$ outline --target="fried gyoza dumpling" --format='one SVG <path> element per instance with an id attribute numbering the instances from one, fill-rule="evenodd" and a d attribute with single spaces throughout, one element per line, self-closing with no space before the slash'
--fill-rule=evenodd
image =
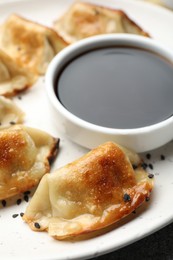
<path id="1" fill-rule="evenodd" d="M 66 46 L 66 44 L 58 35 L 55 31 L 51 29 L 41 25 L 25 19 L 14 14 L 7 19 L 0 29 L 0 48 L 2 49 L 18 63 L 21 66 L 27 67 L 33 72 L 37 74 L 44 74 L 50 61 L 60 50 Z"/>
<path id="2" fill-rule="evenodd" d="M 71 43 L 84 38 L 95 35 L 111 33 L 126 33 L 137 34 L 145 36 L 150 36 L 145 32 L 126 15 L 123 11 L 110 9 L 110 8 L 103 7 L 87 3 L 77 2 L 70 7 L 64 15 L 55 21 L 54 26 L 55 29 L 67 42 Z"/>
<path id="3" fill-rule="evenodd" d="M 14 124 L 21 123 L 23 123 L 24 117 L 24 112 L 11 100 L 2 96 L 0 96 L 0 129 L 9 127 Z"/>
<path id="4" fill-rule="evenodd" d="M 18 125 L 6 129 L 0 130 L 0 196 L 0 200 L 10 197 L 28 190 L 38 184 L 38 183 L 44 174 L 50 171 L 50 163 L 55 157 L 57 153 L 59 140 L 54 138 L 47 133 L 36 129 Z"/>
<path id="5" fill-rule="evenodd" d="M 5 53 L 1 50 L 0 51 L 0 95 L 7 96 L 13 96 L 22 91 L 28 88 L 33 85 L 36 80 L 36 76 L 29 72 L 24 68 L 23 68 L 16 64 L 16 62 Z"/>
<path id="6" fill-rule="evenodd" d="M 140 159 L 138 155 L 120 147 L 113 143 L 107 142 L 75 161 L 61 168 L 52 174 L 46 174 L 42 179 L 33 197 L 28 206 L 24 215 L 24 219 L 30 226 L 34 230 L 40 231 L 44 230 L 48 231 L 50 235 L 57 239 L 63 239 L 74 236 L 101 229 L 119 220 L 129 214 L 145 201 L 146 197 L 149 197 L 153 186 L 152 180 L 148 176 L 147 172 L 140 166 Z M 133 169 L 132 164 L 136 164 L 135 170 Z"/>

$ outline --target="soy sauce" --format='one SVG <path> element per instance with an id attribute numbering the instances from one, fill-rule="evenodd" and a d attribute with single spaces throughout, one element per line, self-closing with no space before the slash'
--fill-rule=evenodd
<path id="1" fill-rule="evenodd" d="M 65 108 L 75 115 L 84 120 L 97 125 L 110 128 L 129 129 L 148 126 L 157 123 L 170 117 L 173 113 L 173 64 L 162 57 L 152 52 L 139 48 L 115 46 L 91 50 L 82 54 L 69 62 L 62 70 L 60 74 L 57 78 L 56 87 L 55 85 L 57 97 Z"/>

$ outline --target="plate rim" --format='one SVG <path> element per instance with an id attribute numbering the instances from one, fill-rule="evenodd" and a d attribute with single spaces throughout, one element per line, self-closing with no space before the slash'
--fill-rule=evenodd
<path id="1" fill-rule="evenodd" d="M 86 254 L 82 255 L 80 251 L 80 255 L 73 255 L 71 259 L 87 259 L 89 258 L 98 256 L 112 252 L 131 244 L 161 229 L 173 221 L 173 213 L 172 216 L 168 216 L 165 220 L 159 223 L 162 223 L 158 226 L 157 224 L 150 232 L 147 231 L 143 233 L 140 237 L 133 238 L 132 240 L 127 239 L 127 241 L 123 244 L 122 244 L 117 247 L 114 247 L 111 243 L 110 247 L 107 247 L 107 245 L 102 245 L 104 249 L 100 251 L 96 253 L 97 252 L 89 252 L 88 250 L 88 254 Z M 161 6 L 157 6 L 148 2 L 144 1 L 130 0 L 121 0 L 122 2 L 131 4 L 136 5 L 142 7 L 147 6 L 147 8 L 168 14 L 172 16 L 173 19 L 173 13 L 172 11 Z M 22 5 L 26 3 L 29 4 L 31 1 L 34 5 L 35 2 L 42 2 L 42 0 L 11 0 L 7 2 L 4 0 L 0 2 L 0 7 L 5 5 L 6 6 L 11 5 L 15 3 L 16 5 L 19 4 L 19 6 L 22 2 Z M 53 260 L 58 259 L 65 259 L 69 258 L 67 256 L 63 258 L 55 258 L 55 256 L 48 258 Z M 93 0 L 91 0 L 89 1 L 92 2 L 97 2 Z M 51 1 L 56 2 L 55 0 L 51 0 Z M 15 258 L 13 255 L 11 258 Z M 98 0 L 98 2 L 101 1 L 102 0 Z M 27 259 L 31 259 L 33 258 L 29 258 Z M 120 0 L 117 1 L 120 2 Z M 16 258 L 19 259 L 19 257 Z M 59 0 L 62 1 L 64 0 Z"/>

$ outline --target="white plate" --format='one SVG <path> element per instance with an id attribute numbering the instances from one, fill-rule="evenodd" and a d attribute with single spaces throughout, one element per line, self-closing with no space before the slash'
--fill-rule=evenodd
<path id="1" fill-rule="evenodd" d="M 172 142 L 161 148 L 151 152 L 151 159 L 149 160 L 144 157 L 147 163 L 153 163 L 154 169 L 149 171 L 155 174 L 155 188 L 153 192 L 151 200 L 139 209 L 136 214 L 133 214 L 117 224 L 116 228 L 112 228 L 107 232 L 99 236 L 80 241 L 62 242 L 53 239 L 43 232 L 33 232 L 22 220 L 20 216 L 16 218 L 12 218 L 12 214 L 23 212 L 27 204 L 24 200 L 21 205 L 16 205 L 16 197 L 7 201 L 7 207 L 0 207 L 0 253 L 1 259 L 49 259 L 83 259 L 97 256 L 117 249 L 142 238 L 161 228 L 171 222 L 173 218 L 173 145 Z M 57 133 L 54 123 L 56 119 L 51 117 L 44 87 L 44 79 L 40 78 L 39 82 L 32 88 L 23 94 L 21 100 L 17 98 L 15 99 L 18 104 L 26 113 L 26 119 L 25 124 L 45 130 L 53 135 L 61 137 L 61 147 L 59 155 L 55 164 L 52 170 L 69 162 L 87 152 L 87 150 L 74 144 L 65 137 Z M 106 5 L 111 7 L 120 8 L 126 11 L 130 16 L 156 39 L 173 48 L 173 32 L 172 28 L 173 22 L 173 13 L 165 9 L 141 2 L 126 0 L 107 0 Z M 47 25 L 51 26 L 53 21 L 74 1 L 70 0 L 31 0 L 26 2 L 5 3 L 0 6 L 0 22 L 3 22 L 8 15 L 14 12 L 41 23 Z M 92 2 L 106 4 L 99 0 L 93 0 Z M 165 155 L 165 160 L 160 159 L 161 154 Z"/>

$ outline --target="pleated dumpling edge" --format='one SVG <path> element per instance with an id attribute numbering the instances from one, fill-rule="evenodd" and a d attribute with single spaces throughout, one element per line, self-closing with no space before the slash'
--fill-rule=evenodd
<path id="1" fill-rule="evenodd" d="M 63 167 L 51 174 L 46 174 L 42 179 L 36 191 L 27 208 L 23 218 L 30 226 L 34 231 L 48 231 L 49 235 L 60 240 L 81 235 L 90 232 L 102 229 L 118 221 L 132 212 L 144 202 L 149 197 L 153 187 L 153 180 L 148 177 L 148 173 L 142 168 L 141 160 L 136 153 L 130 152 L 111 142 L 108 142 L 94 149 L 79 159 Z"/>

